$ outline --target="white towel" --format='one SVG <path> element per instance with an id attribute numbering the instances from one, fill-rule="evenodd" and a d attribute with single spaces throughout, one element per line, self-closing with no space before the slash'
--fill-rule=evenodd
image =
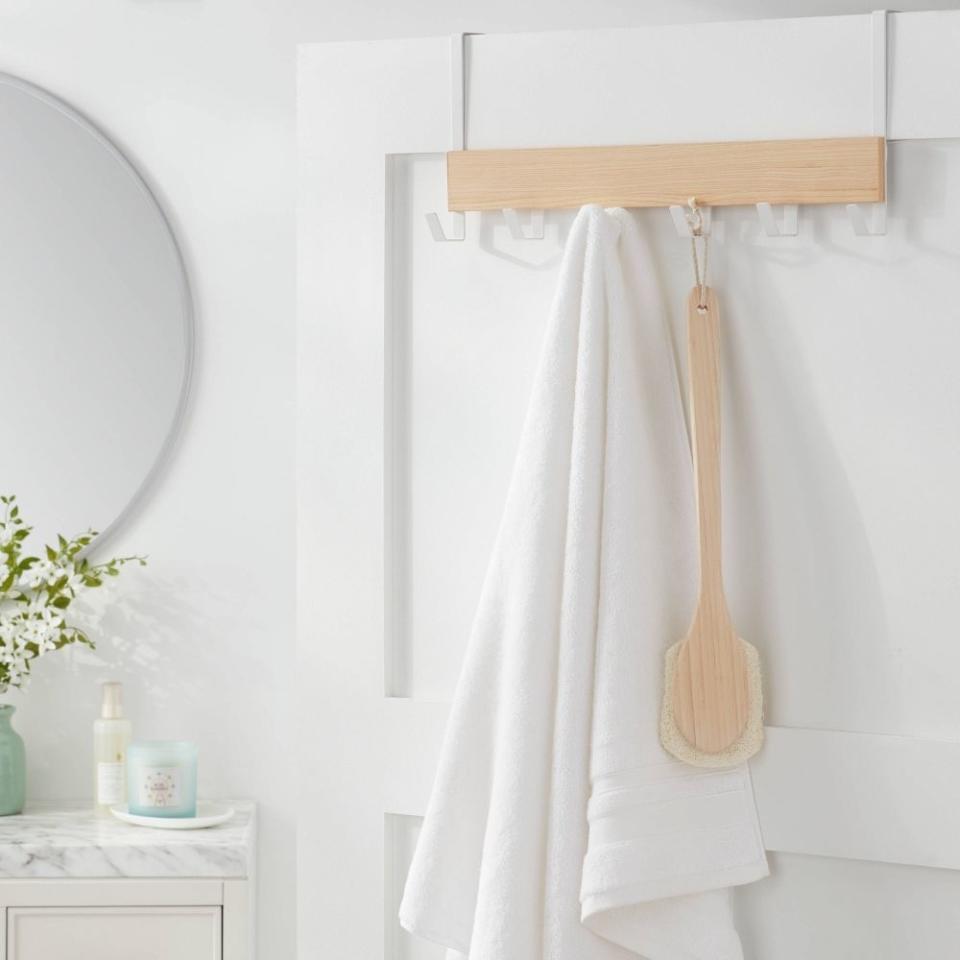
<path id="1" fill-rule="evenodd" d="M 672 761 L 658 743 L 663 651 L 688 631 L 696 587 L 694 503 L 692 468 L 674 357 L 648 251 L 630 214 L 586 206 L 572 228 L 514 473 L 452 710 L 434 789 L 408 878 L 399 916 L 403 927 L 472 960 L 734 960 L 743 957 L 726 888 L 760 878 L 768 873 L 747 767 L 705 772 Z"/>

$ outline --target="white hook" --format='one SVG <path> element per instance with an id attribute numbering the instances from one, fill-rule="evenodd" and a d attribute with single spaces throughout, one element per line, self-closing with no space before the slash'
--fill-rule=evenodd
<path id="1" fill-rule="evenodd" d="M 765 234 L 770 237 L 796 236 L 798 232 L 798 205 L 790 204 L 782 206 L 782 221 L 778 223 L 771 204 L 767 202 L 757 202 L 756 207 L 761 226 Z"/>
<path id="2" fill-rule="evenodd" d="M 531 210 L 530 215 L 530 226 L 527 231 L 522 227 L 518 211 L 513 208 L 505 208 L 502 212 L 511 236 L 515 239 L 544 239 L 544 210 Z"/>
<path id="3" fill-rule="evenodd" d="M 673 204 L 669 208 L 677 233 L 681 238 L 688 239 L 693 236 L 693 230 L 689 217 L 690 209 L 688 205 Z M 700 236 L 706 236 L 710 234 L 711 222 L 711 208 L 697 206 L 700 216 Z"/>
<path id="4" fill-rule="evenodd" d="M 463 241 L 465 237 L 465 214 L 461 212 L 453 212 L 449 213 L 451 228 L 451 233 L 448 235 L 437 213 L 431 212 L 424 215 L 433 240 L 439 242 Z"/>
<path id="5" fill-rule="evenodd" d="M 847 204 L 846 208 L 852 224 L 854 232 L 857 236 L 879 236 L 886 235 L 887 229 L 887 206 L 885 202 L 870 205 L 871 209 L 869 221 L 866 214 L 864 205 L 856 203 Z"/>

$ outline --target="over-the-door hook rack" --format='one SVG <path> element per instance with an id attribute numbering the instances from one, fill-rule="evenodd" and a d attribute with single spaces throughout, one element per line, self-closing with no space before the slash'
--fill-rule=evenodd
<path id="1" fill-rule="evenodd" d="M 554 209 L 594 204 L 639 208 L 683 205 L 693 195 L 705 207 L 766 204 L 779 205 L 857 203 L 879 203 L 885 199 L 885 145 L 883 137 L 867 137 L 586 147 L 534 148 L 454 151 L 447 155 L 448 208 L 454 211 L 479 211 L 509 208 Z"/>
<path id="2" fill-rule="evenodd" d="M 464 150 L 464 35 L 455 35 L 451 44 L 452 151 L 447 154 L 446 170 L 448 210 L 461 216 L 468 211 L 502 210 L 511 233 L 518 238 L 542 237 L 539 219 L 531 231 L 523 231 L 516 213 L 519 208 L 537 211 L 594 204 L 624 207 L 669 207 L 680 236 L 691 236 L 682 204 L 695 195 L 707 219 L 711 206 L 754 205 L 763 231 L 770 237 L 797 235 L 799 204 L 845 204 L 857 235 L 875 235 L 886 230 L 887 14 L 881 10 L 873 15 L 874 136 L 785 140 L 480 150 Z M 426 215 L 435 239 L 463 239 L 463 221 L 455 222 L 453 236 L 447 235 L 436 212 Z M 875 204 L 868 220 L 864 204 Z"/>

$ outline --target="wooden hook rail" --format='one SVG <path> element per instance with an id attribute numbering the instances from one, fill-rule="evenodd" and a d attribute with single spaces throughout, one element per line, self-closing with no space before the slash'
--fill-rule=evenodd
<path id="1" fill-rule="evenodd" d="M 693 195 L 705 206 L 769 204 L 816 204 L 881 202 L 885 200 L 885 142 L 883 137 L 846 138 L 596 147 L 575 147 L 455 151 L 447 154 L 448 207 L 452 211 L 475 211 L 524 208 L 545 209 L 576 207 L 592 203 L 625 207 L 662 207 L 685 203 Z"/>

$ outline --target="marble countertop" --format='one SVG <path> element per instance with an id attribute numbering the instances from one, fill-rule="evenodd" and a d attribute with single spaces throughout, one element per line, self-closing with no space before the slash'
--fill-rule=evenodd
<path id="1" fill-rule="evenodd" d="M 237 814 L 224 825 L 198 830 L 167 830 L 129 825 L 113 817 L 95 815 L 88 802 L 30 802 L 22 815 L 0 817 L 0 878 L 240 878 L 250 876 L 253 865 L 256 820 L 254 803 L 230 802 Z"/>

